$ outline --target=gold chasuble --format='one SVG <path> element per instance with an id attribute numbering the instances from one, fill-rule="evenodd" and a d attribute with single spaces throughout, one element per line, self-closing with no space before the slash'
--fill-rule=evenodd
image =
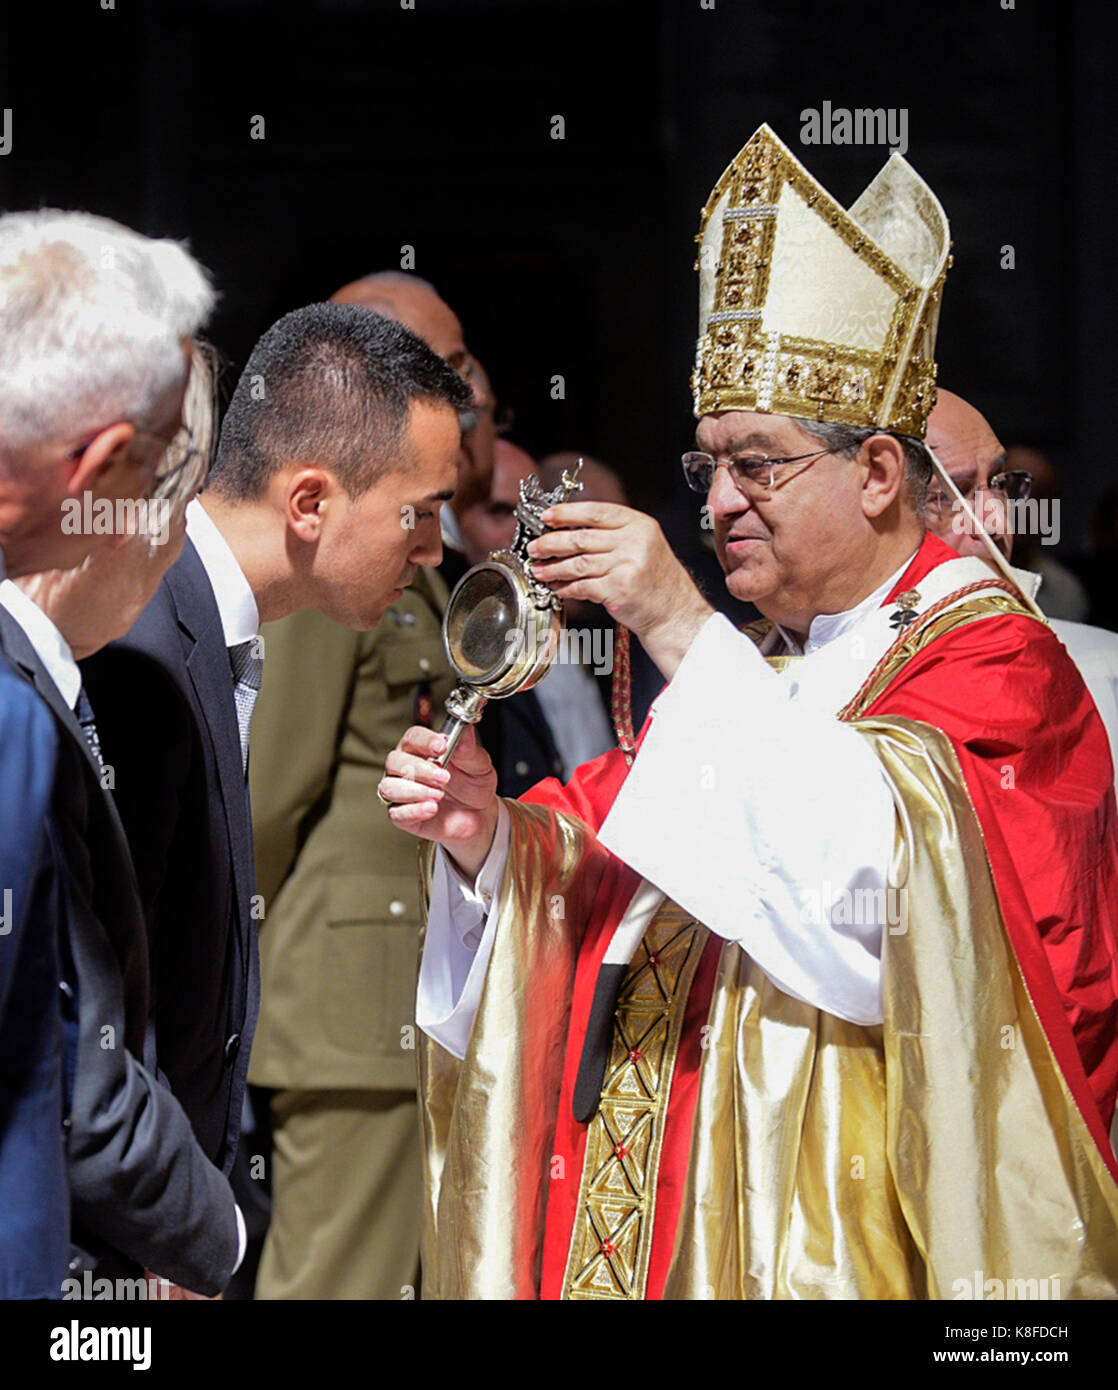
<path id="1" fill-rule="evenodd" d="M 874 747 L 899 813 L 889 883 L 906 911 L 884 934 L 884 1024 L 856 1026 L 781 992 L 737 944 L 722 942 L 667 901 L 646 930 L 621 988 L 597 1114 L 584 1126 L 570 1120 L 571 1087 L 584 1039 L 571 1029 L 580 958 L 621 923 L 640 880 L 604 850 L 583 818 L 564 810 L 509 801 L 511 844 L 494 945 L 468 1052 L 461 1063 L 425 1036 L 419 1044 L 425 1150 L 424 1293 L 433 1298 L 644 1298 L 657 1240 L 670 1240 L 659 1297 L 692 1299 L 798 1298 L 1113 1297 L 1118 1287 L 1118 1188 L 1042 1026 L 1007 929 L 978 815 L 951 738 L 920 720 L 862 714 L 926 647 L 982 617 L 999 620 L 1014 603 L 1000 593 L 966 601 L 949 627 L 935 617 L 892 649 L 845 715 Z M 688 1030 L 699 1037 L 683 1172 L 669 1215 L 658 1187 L 678 1056 Z M 711 962 L 703 1014 L 685 1020 L 696 974 Z"/>
<path id="2" fill-rule="evenodd" d="M 646 1290 L 652 1245 L 659 1170 L 669 1098 L 689 994 L 709 933 L 674 904 L 665 903 L 647 930 L 621 988 L 615 1014 L 612 1043 L 598 1109 L 589 1126 L 575 1221 L 563 1283 L 564 1298 L 641 1298 Z"/>

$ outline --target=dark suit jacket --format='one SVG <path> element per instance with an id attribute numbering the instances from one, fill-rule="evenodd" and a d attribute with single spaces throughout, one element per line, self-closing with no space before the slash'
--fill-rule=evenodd
<path id="1" fill-rule="evenodd" d="M 132 851 L 150 944 L 154 1046 L 159 1067 L 186 1111 L 206 1154 L 228 1174 L 232 1169 L 239 1134 L 250 1047 L 259 1008 L 259 956 L 253 917 L 254 871 L 250 804 L 242 763 L 231 670 L 215 595 L 197 552 L 190 541 L 127 637 L 82 663 L 84 682 L 95 713 L 104 759 L 116 769 L 116 799 Z"/>
<path id="2" fill-rule="evenodd" d="M 123 829 L 81 728 L 17 622 L 0 607 L 0 641 L 13 665 L 33 684 L 53 714 L 58 735 L 58 762 L 53 789 L 51 823 L 65 864 L 67 928 L 60 967 L 63 995 L 76 1009 L 76 1066 L 68 1128 L 68 1167 L 76 1245 L 92 1258 L 70 1264 L 74 1274 L 98 1258 L 116 1273 L 123 1257 L 196 1291 L 213 1294 L 223 1289 L 235 1265 L 238 1245 L 234 1198 L 226 1180 L 204 1155 L 179 1104 L 142 1063 L 147 1013 L 147 955 L 143 919 Z"/>
<path id="3" fill-rule="evenodd" d="M 35 694 L 0 655 L 0 961 L 0 1213 L 0 1298 L 58 1298 L 68 1262 L 70 1217 L 63 1124 L 65 1106 L 58 953 L 62 922 L 61 878 L 48 818 L 57 754 L 57 736 L 49 714 Z"/>
<path id="4" fill-rule="evenodd" d="M 478 730 L 480 741 L 492 759 L 498 776 L 498 794 L 515 799 L 545 778 L 558 777 L 562 782 L 564 775 L 563 762 L 540 704 L 533 689 L 506 698 L 491 700 L 485 708 Z"/>

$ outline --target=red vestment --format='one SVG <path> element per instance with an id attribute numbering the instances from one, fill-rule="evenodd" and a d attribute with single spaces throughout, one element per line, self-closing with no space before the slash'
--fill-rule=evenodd
<path id="1" fill-rule="evenodd" d="M 1062 645 L 1050 630 L 1031 618 L 1010 614 L 985 618 L 938 637 L 908 662 L 864 715 L 901 717 L 930 724 L 946 734 L 954 746 L 978 820 L 1008 932 L 1039 1019 L 1073 1096 L 1114 1178 L 1118 1169 L 1108 1138 L 1118 1084 L 1118 818 L 1109 741 L 1090 694 Z M 671 1258 L 688 1161 L 701 1058 L 700 1040 L 722 941 L 709 942 L 691 990 L 671 1092 L 661 1160 L 647 1298 L 661 1297 Z M 555 1140 L 560 1172 L 581 1172 L 588 1126 L 573 1119 L 573 1094 L 602 957 L 640 879 L 596 842 L 592 852 L 608 860 L 579 954 Z M 623 755 L 616 750 L 581 768 L 566 788 L 550 778 L 521 799 L 581 818 L 594 831 L 601 827 L 628 773 Z M 577 1203 L 577 1183 L 551 1180 L 540 1285 L 543 1298 L 560 1297 Z M 944 542 L 929 534 L 884 605 L 956 554 Z"/>

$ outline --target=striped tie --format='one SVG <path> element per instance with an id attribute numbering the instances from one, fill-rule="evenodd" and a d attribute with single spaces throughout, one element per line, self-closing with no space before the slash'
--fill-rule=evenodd
<path id="1" fill-rule="evenodd" d="M 260 638 L 254 638 L 229 648 L 229 655 L 234 684 L 234 693 L 244 772 L 247 776 L 250 725 L 254 707 L 261 686 L 263 659 L 257 652 Z"/>
<path id="2" fill-rule="evenodd" d="M 104 766 L 99 738 L 97 730 L 92 707 L 83 684 L 79 690 L 75 708 L 76 717 L 81 725 L 91 752 L 99 768 Z"/>

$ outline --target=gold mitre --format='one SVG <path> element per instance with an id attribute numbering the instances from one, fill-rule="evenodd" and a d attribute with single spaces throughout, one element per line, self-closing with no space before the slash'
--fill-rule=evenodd
<path id="1" fill-rule="evenodd" d="M 934 348 L 942 286 L 950 260 L 949 225 L 939 201 L 903 157 L 895 153 L 848 212 L 819 185 L 766 124 L 761 126 L 718 180 L 703 211 L 699 235 L 700 331 L 692 383 L 696 416 L 728 409 L 772 413 L 894 431 L 922 439 L 935 396 Z"/>

